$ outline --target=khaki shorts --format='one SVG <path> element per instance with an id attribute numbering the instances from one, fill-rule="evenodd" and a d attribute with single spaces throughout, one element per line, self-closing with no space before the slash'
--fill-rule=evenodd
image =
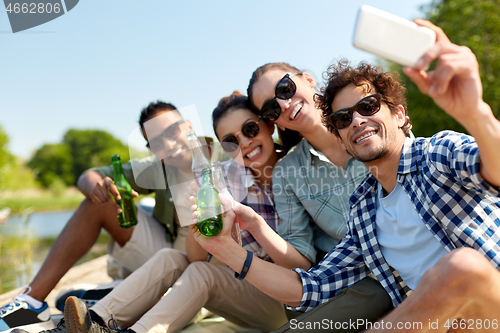
<path id="1" fill-rule="evenodd" d="M 167 242 L 165 237 L 166 231 L 165 227 L 153 217 L 141 209 L 137 208 L 138 222 L 134 229 L 131 237 L 122 248 L 112 237 L 108 244 L 108 253 L 110 257 L 108 260 L 108 274 L 113 278 L 118 278 L 122 279 L 141 266 L 158 251 L 164 248 L 175 248 L 181 251 L 185 252 L 185 241 L 188 230 L 188 227 L 178 228 L 178 236 L 174 244 Z"/>

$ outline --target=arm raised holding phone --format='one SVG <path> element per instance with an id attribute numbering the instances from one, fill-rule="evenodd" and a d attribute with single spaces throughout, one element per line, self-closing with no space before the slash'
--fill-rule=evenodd
<path id="1" fill-rule="evenodd" d="M 418 87 L 422 93 L 429 95 L 435 103 L 464 127 L 475 139 L 481 153 L 481 176 L 493 186 L 500 187 L 500 155 L 497 150 L 500 145 L 500 122 L 495 118 L 489 105 L 482 100 L 483 94 L 477 59 L 470 49 L 464 46 L 459 46 L 452 43 L 445 34 L 442 29 L 425 20 L 416 20 L 416 24 L 432 29 L 436 34 L 436 44 L 422 56 L 414 68 L 405 67 L 404 72 Z M 434 59 L 438 59 L 435 69 L 428 72 L 424 71 Z"/>

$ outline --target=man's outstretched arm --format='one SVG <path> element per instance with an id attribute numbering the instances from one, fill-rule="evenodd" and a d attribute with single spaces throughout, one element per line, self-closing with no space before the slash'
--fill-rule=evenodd
<path id="1" fill-rule="evenodd" d="M 435 46 L 425 53 L 414 68 L 405 68 L 404 72 L 419 88 L 421 92 L 430 96 L 438 106 L 460 123 L 475 139 L 478 145 L 481 158 L 480 172 L 482 177 L 494 187 L 500 187 L 500 154 L 497 153 L 500 146 L 500 122 L 493 114 L 490 107 L 482 100 L 482 87 L 477 60 L 475 56 L 469 48 L 452 44 L 440 28 L 425 20 L 415 20 L 417 24 L 428 27 L 436 32 L 437 39 Z M 433 71 L 425 72 L 423 69 L 428 67 L 434 59 L 438 59 L 436 67 Z"/>
<path id="2" fill-rule="evenodd" d="M 300 306 L 303 293 L 302 283 L 299 274 L 291 270 L 271 263 L 254 256 L 251 264 L 245 279 L 263 292 L 275 299 L 285 304 L 292 306 Z M 202 247 L 210 253 L 233 269 L 237 273 L 241 272 L 247 257 L 247 251 L 234 241 L 231 235 L 231 230 L 236 216 L 234 211 L 228 207 L 224 216 L 224 226 L 222 231 L 218 235 L 210 237 L 203 236 L 198 230 L 196 224 L 191 224 L 190 228 L 195 240 L 199 242 Z M 196 220 L 196 211 L 192 217 Z M 224 199 L 219 196 L 221 203 Z"/>

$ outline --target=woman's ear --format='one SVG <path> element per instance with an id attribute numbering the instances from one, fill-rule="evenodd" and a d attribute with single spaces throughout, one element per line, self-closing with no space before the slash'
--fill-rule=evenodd
<path id="1" fill-rule="evenodd" d="M 311 88 L 314 88 L 316 86 L 316 82 L 312 77 L 311 75 L 307 73 L 303 73 L 302 75 L 304 78 L 308 83 Z"/>

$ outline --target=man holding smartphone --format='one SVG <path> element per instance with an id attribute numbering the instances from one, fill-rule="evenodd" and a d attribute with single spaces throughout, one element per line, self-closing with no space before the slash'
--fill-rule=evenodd
<path id="1" fill-rule="evenodd" d="M 417 331 L 450 332 L 465 328 L 478 330 L 499 328 L 498 309 L 500 305 L 500 173 L 500 154 L 500 123 L 482 98 L 482 88 L 476 58 L 468 48 L 452 44 L 441 29 L 426 21 L 418 20 L 417 24 L 428 27 L 436 32 L 436 44 L 422 56 L 414 68 L 405 68 L 405 73 L 446 112 L 463 125 L 472 136 L 443 130 L 431 138 L 409 139 L 407 133 L 411 126 L 405 109 L 404 88 L 392 75 L 364 63 L 353 69 L 345 62 L 331 67 L 327 74 L 328 82 L 318 100 L 328 127 L 338 135 L 349 153 L 366 164 L 371 173 L 351 197 L 351 213 L 345 238 L 316 266 L 307 271 L 299 269 L 288 270 L 256 260 L 248 266 L 245 262 L 245 253 L 230 238 L 228 226 L 218 237 L 207 239 L 192 230 L 197 240 L 211 253 L 237 271 L 247 265 L 247 279 L 264 292 L 299 311 L 308 311 L 336 296 L 339 292 L 372 273 L 386 290 L 396 308 L 379 322 L 368 325 L 364 322 L 346 327 L 352 331 L 371 328 L 375 331 L 402 329 Z M 252 213 L 242 207 L 234 207 L 238 218 L 252 219 Z M 434 59 L 438 59 L 436 69 L 430 72 L 423 71 Z M 345 330 L 343 323 L 330 323 L 329 329 Z M 234 216 L 229 210 L 224 222 L 231 224 Z M 330 302 L 330 311 L 339 310 Z M 289 325 L 291 330 L 299 325 Z"/>

